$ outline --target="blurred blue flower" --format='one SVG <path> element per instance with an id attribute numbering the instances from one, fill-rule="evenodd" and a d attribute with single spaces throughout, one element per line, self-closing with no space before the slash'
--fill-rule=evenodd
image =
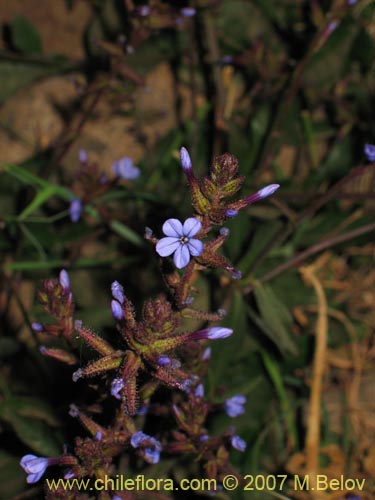
<path id="1" fill-rule="evenodd" d="M 375 162 L 375 145 L 369 144 L 365 144 L 364 148 L 364 152 L 369 162 Z"/>
<path id="2" fill-rule="evenodd" d="M 70 202 L 69 211 L 71 221 L 74 223 L 78 222 L 81 216 L 82 210 L 83 209 L 81 200 L 79 198 L 75 198 Z"/>
<path id="3" fill-rule="evenodd" d="M 239 451 L 244 452 L 246 449 L 247 445 L 245 441 L 240 437 L 238 435 L 234 435 L 233 437 L 232 435 L 231 442 L 232 446 Z"/>
<path id="4" fill-rule="evenodd" d="M 28 475 L 26 481 L 30 484 L 37 482 L 41 478 L 45 472 L 46 468 L 50 465 L 51 461 L 52 460 L 44 457 L 40 457 L 30 454 L 26 454 L 28 455 L 23 456 L 20 462 L 21 467 L 23 468 Z"/>
<path id="5" fill-rule="evenodd" d="M 124 157 L 112 163 L 112 170 L 116 176 L 122 179 L 127 180 L 134 180 L 138 178 L 140 174 L 140 169 L 133 164 L 133 160 L 129 157 Z"/>
<path id="6" fill-rule="evenodd" d="M 232 397 L 227 399 L 224 404 L 225 410 L 228 416 L 232 418 L 236 417 L 244 413 L 245 411 L 244 405 L 246 402 L 246 397 L 242 395 L 236 395 Z"/>

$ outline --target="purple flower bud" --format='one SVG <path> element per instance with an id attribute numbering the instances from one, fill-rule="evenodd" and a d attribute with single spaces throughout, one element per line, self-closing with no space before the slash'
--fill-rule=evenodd
<path id="1" fill-rule="evenodd" d="M 191 172 L 192 170 L 192 164 L 190 156 L 186 148 L 184 147 L 183 146 L 180 150 L 180 155 L 181 165 L 185 173 Z"/>
<path id="2" fill-rule="evenodd" d="M 32 329 L 36 332 L 40 332 L 44 329 L 42 324 L 37 322 L 33 322 L 31 325 Z"/>
<path id="3" fill-rule="evenodd" d="M 124 295 L 124 291 L 123 287 L 118 281 L 114 281 L 111 286 L 111 291 L 114 298 L 115 299 L 121 304 L 123 304 L 125 299 Z"/>
<path id="4" fill-rule="evenodd" d="M 206 339 L 211 340 L 224 339 L 232 335 L 233 331 L 232 329 L 223 327 L 211 327 L 196 332 L 192 334 L 191 335 L 191 339 L 194 340 Z"/>
<path id="5" fill-rule="evenodd" d="M 242 272 L 239 270 L 234 270 L 232 273 L 232 278 L 238 280 L 240 280 L 242 277 Z"/>
<path id="6" fill-rule="evenodd" d="M 59 278 L 59 282 L 61 286 L 62 286 L 64 290 L 68 290 L 70 286 L 70 281 L 69 276 L 66 270 L 64 270 L 64 269 L 60 271 Z"/>
<path id="7" fill-rule="evenodd" d="M 224 404 L 225 410 L 228 416 L 232 418 L 234 418 L 244 413 L 245 411 L 244 404 L 245 406 L 246 401 L 246 397 L 242 395 L 236 395 L 232 397 L 227 399 Z"/>
<path id="8" fill-rule="evenodd" d="M 221 309 L 218 309 L 217 314 L 221 315 L 219 316 L 223 318 L 227 315 L 227 310 L 223 308 L 219 308 Z"/>
<path id="9" fill-rule="evenodd" d="M 102 432 L 98 431 L 97 431 L 94 437 L 94 439 L 98 441 L 102 441 L 102 436 L 103 438 Z"/>
<path id="10" fill-rule="evenodd" d="M 111 302 L 111 306 L 112 314 L 113 315 L 115 319 L 120 320 L 124 317 L 124 315 L 121 304 L 116 300 L 112 300 Z"/>
<path id="11" fill-rule="evenodd" d="M 112 500 L 122 500 L 122 498 L 117 495 L 116 495 L 112 497 Z"/>
<path id="12" fill-rule="evenodd" d="M 82 328 L 83 323 L 82 320 L 75 320 L 74 323 L 74 327 L 76 330 L 80 330 L 78 329 Z"/>
<path id="13" fill-rule="evenodd" d="M 148 239 L 152 238 L 153 234 L 153 232 L 151 228 L 147 227 L 145 229 L 145 237 Z"/>
<path id="14" fill-rule="evenodd" d="M 39 347 L 39 350 L 42 355 L 44 355 L 47 351 L 47 350 L 46 346 L 43 346 L 43 345 Z"/>
<path id="15" fill-rule="evenodd" d="M 211 347 L 207 347 L 203 353 L 202 358 L 203 361 L 208 361 L 211 357 L 212 350 Z"/>
<path id="16" fill-rule="evenodd" d="M 188 296 L 185 301 L 185 305 L 189 306 L 190 305 L 194 302 L 195 298 L 192 296 Z"/>
<path id="17" fill-rule="evenodd" d="M 72 404 L 71 404 L 69 408 L 69 412 L 68 412 L 71 417 L 76 418 L 79 416 L 79 411 L 76 405 Z"/>
<path id="18" fill-rule="evenodd" d="M 209 437 L 210 436 L 206 434 L 202 434 L 199 438 L 200 442 L 204 442 L 203 443 L 208 441 Z"/>
<path id="19" fill-rule="evenodd" d="M 144 454 L 144 458 L 147 463 L 154 464 L 158 463 L 160 459 L 160 450 L 159 450 L 152 446 L 153 447 L 149 447 L 145 448 Z"/>
<path id="20" fill-rule="evenodd" d="M 81 216 L 82 210 L 83 209 L 81 200 L 79 198 L 75 198 L 70 202 L 69 211 L 71 221 L 74 223 L 78 222 Z"/>
<path id="21" fill-rule="evenodd" d="M 194 392 L 194 396 L 198 398 L 203 398 L 204 396 L 204 388 L 203 384 L 199 384 L 195 389 Z"/>
<path id="22" fill-rule="evenodd" d="M 278 184 L 272 184 L 263 188 L 257 192 L 257 196 L 258 195 L 260 199 L 262 199 L 271 195 L 278 189 L 279 189 L 280 185 Z"/>
<path id="23" fill-rule="evenodd" d="M 78 379 L 82 378 L 83 374 L 83 370 L 81 369 L 79 369 L 75 371 L 72 375 L 72 379 L 75 383 L 76 381 L 77 383 Z"/>
<path id="24" fill-rule="evenodd" d="M 331 21 L 327 27 L 325 32 L 326 36 L 330 35 L 337 27 L 338 23 L 338 21 L 334 20 L 332 21 Z"/>
<path id="25" fill-rule="evenodd" d="M 221 57 L 220 62 L 223 64 L 231 64 L 233 61 L 233 56 L 229 55 L 225 55 Z"/>
<path id="26" fill-rule="evenodd" d="M 112 381 L 111 388 L 111 395 L 115 397 L 117 399 L 121 399 L 121 394 L 120 394 L 125 384 L 123 379 L 121 378 L 116 378 Z"/>
<path id="27" fill-rule="evenodd" d="M 45 472 L 46 468 L 52 463 L 52 459 L 49 459 L 44 457 L 40 457 L 30 454 L 23 456 L 20 462 L 21 467 L 23 468 L 28 475 L 26 480 L 28 484 L 32 484 L 37 482 L 41 478 Z"/>
<path id="28" fill-rule="evenodd" d="M 65 480 L 71 479 L 75 477 L 75 473 L 71 470 L 69 471 L 63 476 Z"/>
<path id="29" fill-rule="evenodd" d="M 230 231 L 228 228 L 224 227 L 223 226 L 220 230 L 220 235 L 226 237 L 229 235 Z"/>
<path id="30" fill-rule="evenodd" d="M 234 435 L 233 437 L 232 435 L 231 442 L 232 446 L 239 451 L 244 452 L 246 449 L 247 445 L 245 441 L 240 437 L 238 435 Z"/>
<path id="31" fill-rule="evenodd" d="M 83 164 L 87 162 L 88 158 L 87 153 L 84 149 L 79 149 L 78 154 L 79 161 Z"/>
<path id="32" fill-rule="evenodd" d="M 231 218 L 233 218 L 237 216 L 238 214 L 238 210 L 232 209 L 227 209 L 225 213 L 226 217 Z"/>
<path id="33" fill-rule="evenodd" d="M 375 162 L 375 145 L 369 144 L 365 144 L 364 148 L 364 152 L 369 162 Z"/>
<path id="34" fill-rule="evenodd" d="M 160 355 L 157 361 L 159 365 L 163 367 L 171 364 L 171 360 L 168 356 L 162 355 L 161 357 Z"/>
<path id="35" fill-rule="evenodd" d="M 180 10 L 182 16 L 187 17 L 194 17 L 196 14 L 196 9 L 188 7 L 185 7 Z"/>
<path id="36" fill-rule="evenodd" d="M 351 6 L 356 4 L 358 0 L 348 0 L 348 5 L 349 5 Z"/>
<path id="37" fill-rule="evenodd" d="M 142 406 L 137 412 L 137 415 L 142 416 L 146 415 L 148 413 L 149 407 L 146 405 Z"/>
<path id="38" fill-rule="evenodd" d="M 147 5 L 142 5 L 144 6 L 138 6 L 136 10 L 137 14 L 140 16 L 145 17 L 149 16 L 149 15 L 151 11 L 151 7 Z"/>

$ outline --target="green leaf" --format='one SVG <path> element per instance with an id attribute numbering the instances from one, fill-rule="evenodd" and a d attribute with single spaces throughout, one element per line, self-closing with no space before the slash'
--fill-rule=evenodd
<path id="1" fill-rule="evenodd" d="M 0 403 L 0 418 L 7 422 L 12 428 L 19 439 L 34 451 L 39 454 L 46 456 L 56 456 L 61 452 L 60 445 L 55 438 L 49 425 L 46 424 L 43 420 L 31 418 L 28 416 L 24 416 L 19 413 L 19 407 L 20 401 L 13 398 L 7 398 Z"/>
<path id="2" fill-rule="evenodd" d="M 21 459 L 13 457 L 13 456 L 3 451 L 0 451 L 0 500 L 8 500 L 14 497 L 25 489 L 25 475 L 22 470 L 19 463 Z"/>
<path id="3" fill-rule="evenodd" d="M 17 14 L 13 19 L 11 26 L 12 30 L 12 40 L 15 47 L 24 53 L 31 54 L 35 53 L 39 54 L 42 53 L 42 46 L 40 37 L 38 32 L 36 28 L 30 23 L 28 19 L 21 15 Z"/>
<path id="4" fill-rule="evenodd" d="M 261 354 L 264 364 L 269 375 L 273 383 L 280 400 L 282 408 L 284 412 L 287 426 L 288 427 L 289 435 L 293 443 L 294 448 L 298 442 L 298 437 L 297 430 L 288 396 L 283 381 L 280 370 L 276 362 L 269 356 L 267 352 L 262 349 Z"/>
<path id="5" fill-rule="evenodd" d="M 260 313 L 260 317 L 248 308 L 249 316 L 274 343 L 283 354 L 290 353 L 296 355 L 297 351 L 296 345 L 290 336 L 290 333 L 293 320 L 288 310 L 285 306 L 274 293 L 270 285 L 264 284 L 254 281 L 254 294 Z"/>
<path id="6" fill-rule="evenodd" d="M 127 226 L 118 221 L 111 221 L 111 222 L 110 226 L 113 231 L 126 240 L 132 243 L 137 246 L 141 246 L 144 244 L 144 240 L 134 231 Z"/>

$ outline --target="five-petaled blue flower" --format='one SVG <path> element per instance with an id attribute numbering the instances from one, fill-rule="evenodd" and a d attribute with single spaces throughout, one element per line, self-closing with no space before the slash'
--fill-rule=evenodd
<path id="1" fill-rule="evenodd" d="M 162 450 L 161 443 L 156 439 L 146 434 L 141 431 L 137 431 L 137 432 L 133 434 L 131 438 L 130 443 L 133 448 L 141 448 L 142 454 L 145 461 L 151 464 L 155 464 L 159 462 L 161 448 Z"/>
<path id="2" fill-rule="evenodd" d="M 177 268 L 184 268 L 190 262 L 190 256 L 198 256 L 202 254 L 203 250 L 203 244 L 200 240 L 193 238 L 202 228 L 201 222 L 195 218 L 188 218 L 183 224 L 177 219 L 171 219 L 167 220 L 163 225 L 163 232 L 167 237 L 160 239 L 156 246 L 157 253 L 162 257 L 168 256 L 174 253 L 174 262 Z"/>

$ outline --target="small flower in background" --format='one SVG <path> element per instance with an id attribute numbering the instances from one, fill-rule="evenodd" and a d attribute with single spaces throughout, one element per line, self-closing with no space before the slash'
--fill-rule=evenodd
<path id="1" fill-rule="evenodd" d="M 74 223 L 78 222 L 81 216 L 82 210 L 83 209 L 81 200 L 79 198 L 75 198 L 70 202 L 69 211 L 71 221 Z"/>
<path id="2" fill-rule="evenodd" d="M 136 8 L 136 12 L 139 16 L 144 17 L 150 16 L 149 15 L 151 11 L 151 7 L 147 5 L 141 5 Z"/>
<path id="3" fill-rule="evenodd" d="M 126 180 L 134 180 L 138 178 L 140 174 L 140 169 L 133 164 L 133 160 L 129 157 L 124 157 L 112 163 L 112 170 L 115 175 L 119 178 Z"/>
<path id="4" fill-rule="evenodd" d="M 69 290 L 70 286 L 70 279 L 68 274 L 66 270 L 64 270 L 64 269 L 60 271 L 59 276 L 59 282 L 61 286 L 62 286 L 64 290 Z"/>
<path id="5" fill-rule="evenodd" d="M 226 400 L 224 404 L 225 410 L 228 416 L 232 418 L 234 418 L 246 412 L 245 411 L 244 405 L 246 402 L 246 397 L 242 395 L 236 395 Z"/>
<path id="6" fill-rule="evenodd" d="M 159 462 L 161 448 L 162 450 L 161 444 L 158 440 L 146 434 L 141 431 L 138 431 L 132 435 L 130 442 L 133 448 L 137 448 L 142 447 L 143 455 L 145 461 L 151 464 L 155 464 Z"/>
<path id="7" fill-rule="evenodd" d="M 239 451 L 244 452 L 246 449 L 247 445 L 245 441 L 240 437 L 238 435 L 234 435 L 233 437 L 232 435 L 231 441 L 232 447 L 238 450 Z"/>
<path id="8" fill-rule="evenodd" d="M 364 148 L 364 152 L 369 162 L 375 162 L 375 145 L 369 144 L 365 144 Z"/>
<path id="9" fill-rule="evenodd" d="M 210 360 L 212 352 L 212 351 L 211 347 L 207 347 L 203 353 L 201 360 L 206 361 Z"/>
<path id="10" fill-rule="evenodd" d="M 238 214 L 238 210 L 230 209 L 228 209 L 225 214 L 228 218 L 233 218 L 237 216 Z"/>
<path id="11" fill-rule="evenodd" d="M 163 232 L 167 237 L 160 239 L 156 246 L 156 251 L 161 257 L 165 257 L 174 254 L 174 262 L 177 268 L 182 269 L 180 268 L 186 267 L 190 260 L 190 256 L 198 256 L 202 254 L 203 250 L 203 244 L 200 240 L 192 238 L 194 236 L 200 231 L 202 226 L 199 220 L 195 218 L 188 218 L 183 224 L 177 219 L 168 219 L 163 225 Z"/>
<path id="12" fill-rule="evenodd" d="M 124 386 L 124 380 L 121 378 L 116 378 L 112 381 L 111 388 L 111 395 L 115 397 L 117 399 L 121 399 L 121 395 L 120 393 Z"/>
<path id="13" fill-rule="evenodd" d="M 83 163 L 81 164 L 87 163 L 88 159 L 88 157 L 87 152 L 83 149 L 79 149 L 78 156 L 80 163 Z"/>
<path id="14" fill-rule="evenodd" d="M 203 398 L 204 396 L 204 388 L 203 384 L 199 384 L 195 389 L 194 392 L 194 396 L 198 398 Z"/>
<path id="15" fill-rule="evenodd" d="M 42 324 L 37 322 L 33 322 L 31 325 L 31 326 L 33 330 L 34 331 L 39 333 L 39 332 L 43 331 L 43 326 Z"/>
<path id="16" fill-rule="evenodd" d="M 95 440 L 100 441 L 101 441 L 103 436 L 102 433 L 103 432 L 97 431 L 94 437 Z"/>
<path id="17" fill-rule="evenodd" d="M 26 481 L 30 484 L 35 483 L 42 477 L 46 470 L 48 466 L 52 464 L 51 459 L 43 457 L 38 457 L 31 454 L 23 456 L 20 462 L 21 467 L 23 468 L 28 475 Z"/>
<path id="18" fill-rule="evenodd" d="M 116 300 L 112 300 L 111 303 L 111 307 L 112 315 L 113 315 L 115 319 L 120 320 L 124 317 L 124 315 L 121 304 Z"/>
<path id="19" fill-rule="evenodd" d="M 185 7 L 180 10 L 182 16 L 187 17 L 192 17 L 196 15 L 196 9 L 189 7 Z"/>
<path id="20" fill-rule="evenodd" d="M 65 480 L 71 479 L 75 477 L 75 473 L 73 471 L 69 471 L 63 476 Z"/>

